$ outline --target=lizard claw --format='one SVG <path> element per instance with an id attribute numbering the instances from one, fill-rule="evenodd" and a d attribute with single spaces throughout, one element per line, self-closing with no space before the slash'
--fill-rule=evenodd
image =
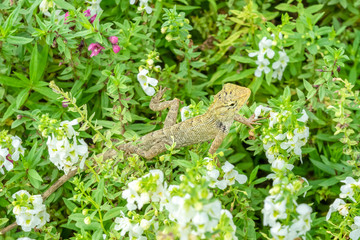
<path id="1" fill-rule="evenodd" d="M 156 100 L 160 102 L 161 101 L 164 94 L 168 89 L 168 88 L 160 86 L 158 91 L 155 97 L 154 96 L 154 100 Z"/>
<path id="2" fill-rule="evenodd" d="M 245 125 L 246 125 L 251 128 L 255 128 L 251 125 L 260 125 L 262 124 L 257 122 L 257 121 L 265 119 L 266 118 L 259 118 L 255 119 L 255 114 L 253 114 L 245 123 L 244 121 Z"/>

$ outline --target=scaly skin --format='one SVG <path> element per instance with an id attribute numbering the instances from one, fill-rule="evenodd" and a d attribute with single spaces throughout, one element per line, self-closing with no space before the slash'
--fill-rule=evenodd
<path id="1" fill-rule="evenodd" d="M 228 133 L 234 120 L 243 123 L 252 128 L 252 124 L 259 124 L 254 120 L 253 116 L 248 119 L 244 118 L 237 114 L 239 110 L 247 101 L 251 93 L 250 89 L 232 84 L 225 84 L 222 90 L 215 95 L 213 102 L 206 113 L 176 124 L 176 120 L 180 101 L 176 98 L 170 101 L 161 101 L 166 89 L 160 89 L 156 96 L 153 97 L 150 103 L 150 108 L 155 111 L 160 111 L 166 108 L 170 108 L 164 124 L 164 128 L 150 133 L 142 137 L 135 143 L 130 143 L 118 146 L 119 150 L 123 150 L 130 153 L 135 153 L 148 159 L 150 159 L 167 150 L 165 145 L 172 145 L 175 141 L 176 145 L 175 148 L 178 148 L 214 139 L 209 151 L 210 154 L 214 154 Z"/>

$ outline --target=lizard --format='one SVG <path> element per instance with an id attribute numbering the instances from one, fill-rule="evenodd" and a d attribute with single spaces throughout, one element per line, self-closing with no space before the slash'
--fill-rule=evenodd
<path id="1" fill-rule="evenodd" d="M 250 96 L 251 92 L 250 88 L 242 87 L 234 84 L 226 83 L 223 87 L 214 97 L 214 101 L 209 107 L 206 113 L 186 120 L 176 124 L 180 100 L 176 98 L 169 101 L 163 101 L 162 97 L 168 88 L 160 88 L 156 95 L 151 99 L 149 107 L 154 111 L 161 111 L 169 107 L 169 111 L 166 117 L 163 128 L 147 134 L 141 137 L 135 143 L 127 143 L 116 147 L 128 153 L 135 153 L 147 159 L 151 159 L 167 150 L 165 144 L 170 146 L 175 142 L 175 148 L 179 148 L 203 142 L 214 139 L 209 150 L 209 154 L 214 154 L 222 142 L 229 132 L 231 126 L 234 121 L 240 122 L 251 128 L 253 124 L 259 124 L 253 114 L 248 120 L 237 113 L 240 109 L 247 101 Z"/>

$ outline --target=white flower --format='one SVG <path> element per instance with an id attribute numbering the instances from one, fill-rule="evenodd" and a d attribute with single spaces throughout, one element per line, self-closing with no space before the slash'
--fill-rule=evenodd
<path id="1" fill-rule="evenodd" d="M 5 173 L 3 169 L 4 166 L 6 170 L 9 171 L 12 169 L 13 169 L 13 163 L 7 159 L 7 156 L 9 153 L 8 149 L 4 148 L 1 148 L 0 146 L 0 171 L 2 174 L 6 174 Z"/>
<path id="2" fill-rule="evenodd" d="M 12 136 L 11 138 L 12 142 L 11 143 L 14 149 L 13 153 L 11 155 L 12 160 L 17 161 L 19 158 L 20 153 L 23 157 L 24 155 L 25 148 L 23 148 L 21 144 L 22 142 L 22 140 L 17 136 Z"/>
<path id="3" fill-rule="evenodd" d="M 60 125 L 61 126 L 64 128 L 65 132 L 66 133 L 68 138 L 73 138 L 71 137 L 76 136 L 80 134 L 74 130 L 72 126 L 77 125 L 79 120 L 75 119 L 71 121 L 66 120 L 61 122 Z"/>
<path id="4" fill-rule="evenodd" d="M 261 114 L 262 110 L 264 113 L 271 110 L 271 108 L 262 106 L 263 105 L 258 105 L 260 106 L 257 106 L 254 112 L 254 119 L 258 119 L 258 118 Z"/>
<path id="5" fill-rule="evenodd" d="M 329 210 L 326 216 L 326 217 L 327 222 L 330 218 L 332 213 L 336 211 L 342 210 L 345 206 L 346 207 L 345 203 L 342 199 L 336 198 L 338 199 L 335 199 L 334 203 L 330 205 Z M 347 211 L 342 212 L 345 214 L 346 212 Z"/>
<path id="6" fill-rule="evenodd" d="M 262 57 L 266 54 L 269 59 L 272 59 L 276 53 L 271 49 L 273 41 L 270 39 L 265 38 L 267 37 L 263 37 L 263 38 L 259 43 L 259 48 L 260 54 L 258 56 L 258 61 L 260 56 L 261 57 L 264 58 Z"/>
<path id="7" fill-rule="evenodd" d="M 19 240 L 35 240 L 27 237 L 23 237 L 21 238 L 16 239 Z"/>
<path id="8" fill-rule="evenodd" d="M 340 198 L 344 198 L 349 197 L 353 202 L 357 202 L 356 201 L 353 196 L 354 196 L 354 188 L 357 188 L 359 186 L 357 182 L 351 177 L 346 177 L 346 179 L 341 181 L 342 182 L 346 184 L 342 186 L 341 185 L 340 191 L 341 189 Z"/>
<path id="9" fill-rule="evenodd" d="M 303 108 L 302 113 L 303 115 L 298 119 L 297 120 L 297 121 L 304 122 L 304 123 L 307 122 L 309 117 L 308 116 L 305 110 Z"/>
<path id="10" fill-rule="evenodd" d="M 31 195 L 27 192 L 29 191 L 24 190 L 20 190 L 18 191 L 12 195 L 12 198 L 17 199 L 20 197 L 21 198 L 23 198 L 25 194 L 29 199 Z"/>
<path id="11" fill-rule="evenodd" d="M 51 0 L 44 0 L 40 3 L 39 7 L 40 11 L 44 14 L 46 13 L 49 14 L 49 8 L 51 8 L 55 6 L 55 3 Z"/>
<path id="12" fill-rule="evenodd" d="M 279 113 L 277 112 L 270 111 L 272 112 L 270 112 L 270 116 L 269 127 L 272 128 L 274 127 L 272 126 L 278 122 L 278 121 L 277 117 Z"/>
<path id="13" fill-rule="evenodd" d="M 147 14 L 151 14 L 152 13 L 152 9 L 148 4 L 148 0 L 139 0 L 139 5 L 138 10 L 141 11 L 145 9 L 147 13 Z"/>
<path id="14" fill-rule="evenodd" d="M 284 70 L 281 68 L 277 68 L 275 69 L 273 69 L 272 78 L 275 78 L 273 79 L 278 78 L 276 79 L 281 80 L 283 75 Z M 272 67 L 274 68 L 274 66 Z"/>
<path id="15" fill-rule="evenodd" d="M 210 182 L 209 186 L 212 188 L 216 187 L 220 173 L 217 169 L 214 169 L 210 171 L 207 171 L 205 178 Z"/>
<path id="16" fill-rule="evenodd" d="M 277 222 L 270 228 L 270 232 L 271 234 L 276 240 L 281 239 L 288 239 L 287 236 L 289 232 L 288 227 L 289 226 L 282 226 L 281 223 Z M 282 238 L 279 238 L 280 237 Z"/>
<path id="17" fill-rule="evenodd" d="M 268 59 L 264 58 L 259 60 L 257 60 L 256 63 L 258 66 L 256 70 L 255 71 L 255 75 L 256 77 L 260 77 L 261 76 L 263 71 L 264 71 L 266 75 L 268 73 L 270 72 L 270 68 L 268 66 L 270 63 Z"/>
<path id="18" fill-rule="evenodd" d="M 44 204 L 42 204 L 42 199 L 41 195 L 35 195 L 31 196 L 26 190 L 21 190 L 17 192 L 12 196 L 16 201 L 12 203 L 15 205 L 13 212 L 16 218 L 16 223 L 21 226 L 24 231 L 28 232 L 35 227 L 40 228 L 45 225 L 45 223 L 49 221 L 50 215 L 46 212 L 46 208 Z M 22 205 L 18 205 L 19 202 Z"/>
<path id="19" fill-rule="evenodd" d="M 118 217 L 115 220 L 116 225 L 115 223 L 114 229 L 117 231 L 121 230 L 120 235 L 123 236 L 129 231 L 130 231 L 131 225 L 130 219 L 126 217 L 125 216 L 123 212 L 121 211 L 122 218 Z"/>
<path id="20" fill-rule="evenodd" d="M 158 84 L 158 80 L 154 78 L 151 78 L 147 76 L 148 72 L 148 70 L 144 69 L 142 70 L 141 70 L 137 76 L 138 81 L 140 82 L 141 86 L 146 94 L 149 96 L 153 96 L 155 93 L 155 89 L 149 85 L 154 86 L 155 86 Z"/>
<path id="21" fill-rule="evenodd" d="M 273 69 L 279 69 L 279 68 L 283 70 L 286 68 L 288 61 L 289 63 L 289 58 L 284 50 L 279 52 L 279 56 L 280 56 L 278 61 L 274 62 L 272 66 Z"/>
<path id="22" fill-rule="evenodd" d="M 184 121 L 190 118 L 191 116 L 192 111 L 190 110 L 190 106 L 186 106 L 180 109 L 182 110 L 180 110 L 181 116 L 181 120 Z"/>
<path id="23" fill-rule="evenodd" d="M 227 160 L 223 166 L 222 165 L 222 169 L 224 172 L 224 176 L 222 181 L 218 181 L 221 183 L 218 183 L 220 189 L 222 189 L 224 183 L 226 183 L 226 185 L 231 185 L 235 184 L 235 180 L 239 182 L 240 184 L 244 184 L 247 180 L 247 176 L 242 174 L 239 174 L 238 171 L 234 170 L 234 166 L 230 163 Z"/>
<path id="24" fill-rule="evenodd" d="M 267 225 L 270 226 L 274 226 L 277 220 L 280 219 L 285 219 L 287 218 L 286 207 L 286 200 L 274 202 L 275 201 L 274 196 L 268 196 L 267 198 L 266 196 L 264 203 L 264 207 L 261 212 L 262 212 L 264 217 L 263 221 L 265 226 Z"/>
<path id="25" fill-rule="evenodd" d="M 350 239 L 354 240 L 358 240 L 360 237 L 360 216 L 355 216 L 354 219 L 354 223 L 351 227 L 351 229 L 354 231 L 351 231 L 349 235 Z"/>
<path id="26" fill-rule="evenodd" d="M 84 162 L 88 155 L 88 147 L 84 140 L 82 139 L 79 140 L 80 144 L 78 144 L 75 135 L 78 133 L 71 133 L 74 134 L 72 144 L 66 136 L 59 140 L 53 135 L 48 137 L 47 144 L 50 157 L 50 161 L 54 163 L 59 170 L 63 170 L 67 175 L 69 171 L 76 169 L 75 165 L 81 160 L 80 165 L 81 170 L 84 166 Z M 68 126 L 67 126 L 69 128 L 73 128 Z M 72 130 L 69 131 L 72 132 Z"/>
<path id="27" fill-rule="evenodd" d="M 87 10 L 90 10 L 91 16 L 96 15 L 94 14 L 99 14 L 102 10 L 100 6 L 100 4 L 102 0 L 91 0 L 89 1 L 85 1 L 91 5 L 91 6 L 88 7 Z"/>

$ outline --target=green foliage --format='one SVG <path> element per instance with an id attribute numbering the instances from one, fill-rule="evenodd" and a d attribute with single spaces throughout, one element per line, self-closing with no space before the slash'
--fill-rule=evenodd
<path id="1" fill-rule="evenodd" d="M 115 230 L 117 218 L 128 218 L 133 225 L 142 221 L 158 222 L 158 229 L 152 225 L 144 230 L 143 235 L 150 239 L 169 239 L 182 233 L 158 201 L 145 204 L 143 208 L 130 211 L 122 194 L 133 180 L 140 179 L 154 169 L 160 169 L 164 175 L 164 184 L 178 186 L 184 192 L 170 194 L 183 197 L 188 193 L 193 205 L 199 207 L 219 201 L 222 209 L 230 211 L 233 219 L 220 214 L 214 233 L 205 232 L 203 239 L 232 239 L 232 220 L 236 228 L 235 235 L 240 239 L 272 239 L 275 230 L 264 219 L 265 199 L 284 192 L 283 199 L 293 199 L 286 206 L 287 217 L 278 222 L 288 226 L 298 217 L 297 204 L 305 203 L 311 207 L 311 230 L 300 237 L 311 239 L 348 239 L 354 227 L 354 218 L 359 215 L 359 188 L 353 184 L 355 201 L 347 199 L 348 216 L 338 209 L 333 212 L 330 220 L 325 218 L 331 204 L 341 195 L 347 176 L 359 180 L 360 138 L 359 60 L 360 56 L 359 1 L 336 0 L 283 1 L 204 0 L 150 1 L 145 4 L 141 1 L 121 0 L 112 1 L 54 0 L 6 0 L 0 6 L 0 167 L 0 211 L 0 230 L 16 221 L 12 194 L 24 189 L 34 196 L 42 193 L 50 221 L 40 229 L 24 233 L 20 227 L 7 231 L 0 239 L 14 239 L 26 236 L 33 239 L 103 239 L 103 234 L 109 239 L 129 238 L 129 233 L 121 234 L 121 230 Z M 267 117 L 259 121 L 262 125 L 249 130 L 244 124 L 234 123 L 215 156 L 209 156 L 210 141 L 176 150 L 176 143 L 167 147 L 168 151 L 150 160 L 118 150 L 116 145 L 134 141 L 145 134 L 162 128 L 167 113 L 152 112 L 148 107 L 151 99 L 145 87 L 158 91 L 160 86 L 169 88 L 164 97 L 166 101 L 176 97 L 181 100 L 179 120 L 203 114 L 222 85 L 229 82 L 250 88 L 252 92 L 249 102 L 239 113 L 248 119 L 260 106 L 272 108 L 260 115 Z M 65 173 L 50 160 L 49 138 L 54 134 L 57 140 L 65 139 L 70 130 L 60 122 L 78 120 L 79 125 L 69 139 L 74 146 L 71 157 L 80 150 L 79 138 L 85 139 L 89 155 L 82 170 L 74 168 L 82 163 L 69 156 L 68 161 L 75 161 L 67 169 L 73 177 L 59 184 Z M 236 183 L 224 189 L 210 187 L 212 181 L 203 179 L 213 170 L 219 171 L 220 181 L 226 179 L 225 162 L 231 163 L 236 171 L 242 172 L 249 177 L 245 184 Z M 299 152 L 283 145 L 294 136 L 294 131 L 303 131 L 308 128 L 309 135 Z M 270 149 L 290 167 L 281 169 L 270 157 L 265 145 L 271 142 L 266 135 L 276 143 Z M 156 185 L 147 186 L 153 179 L 143 178 L 144 190 L 155 191 Z M 147 82 L 141 83 L 139 74 L 144 70 L 148 71 L 143 77 Z M 20 137 L 24 155 L 16 140 L 15 136 Z M 274 122 L 271 112 L 281 116 Z M 3 164 L 10 162 L 13 168 L 8 170 Z M 275 174 L 279 181 L 269 178 L 268 174 Z M 310 118 L 306 121 L 299 121 L 305 114 Z M 287 133 L 285 140 L 274 139 Z M 196 194 L 205 191 L 210 197 Z M 108 37 L 117 37 L 115 44 Z M 109 152 L 117 153 L 107 158 Z M 286 184 L 294 184 L 293 190 Z M 55 183 L 59 185 L 51 192 Z"/>

